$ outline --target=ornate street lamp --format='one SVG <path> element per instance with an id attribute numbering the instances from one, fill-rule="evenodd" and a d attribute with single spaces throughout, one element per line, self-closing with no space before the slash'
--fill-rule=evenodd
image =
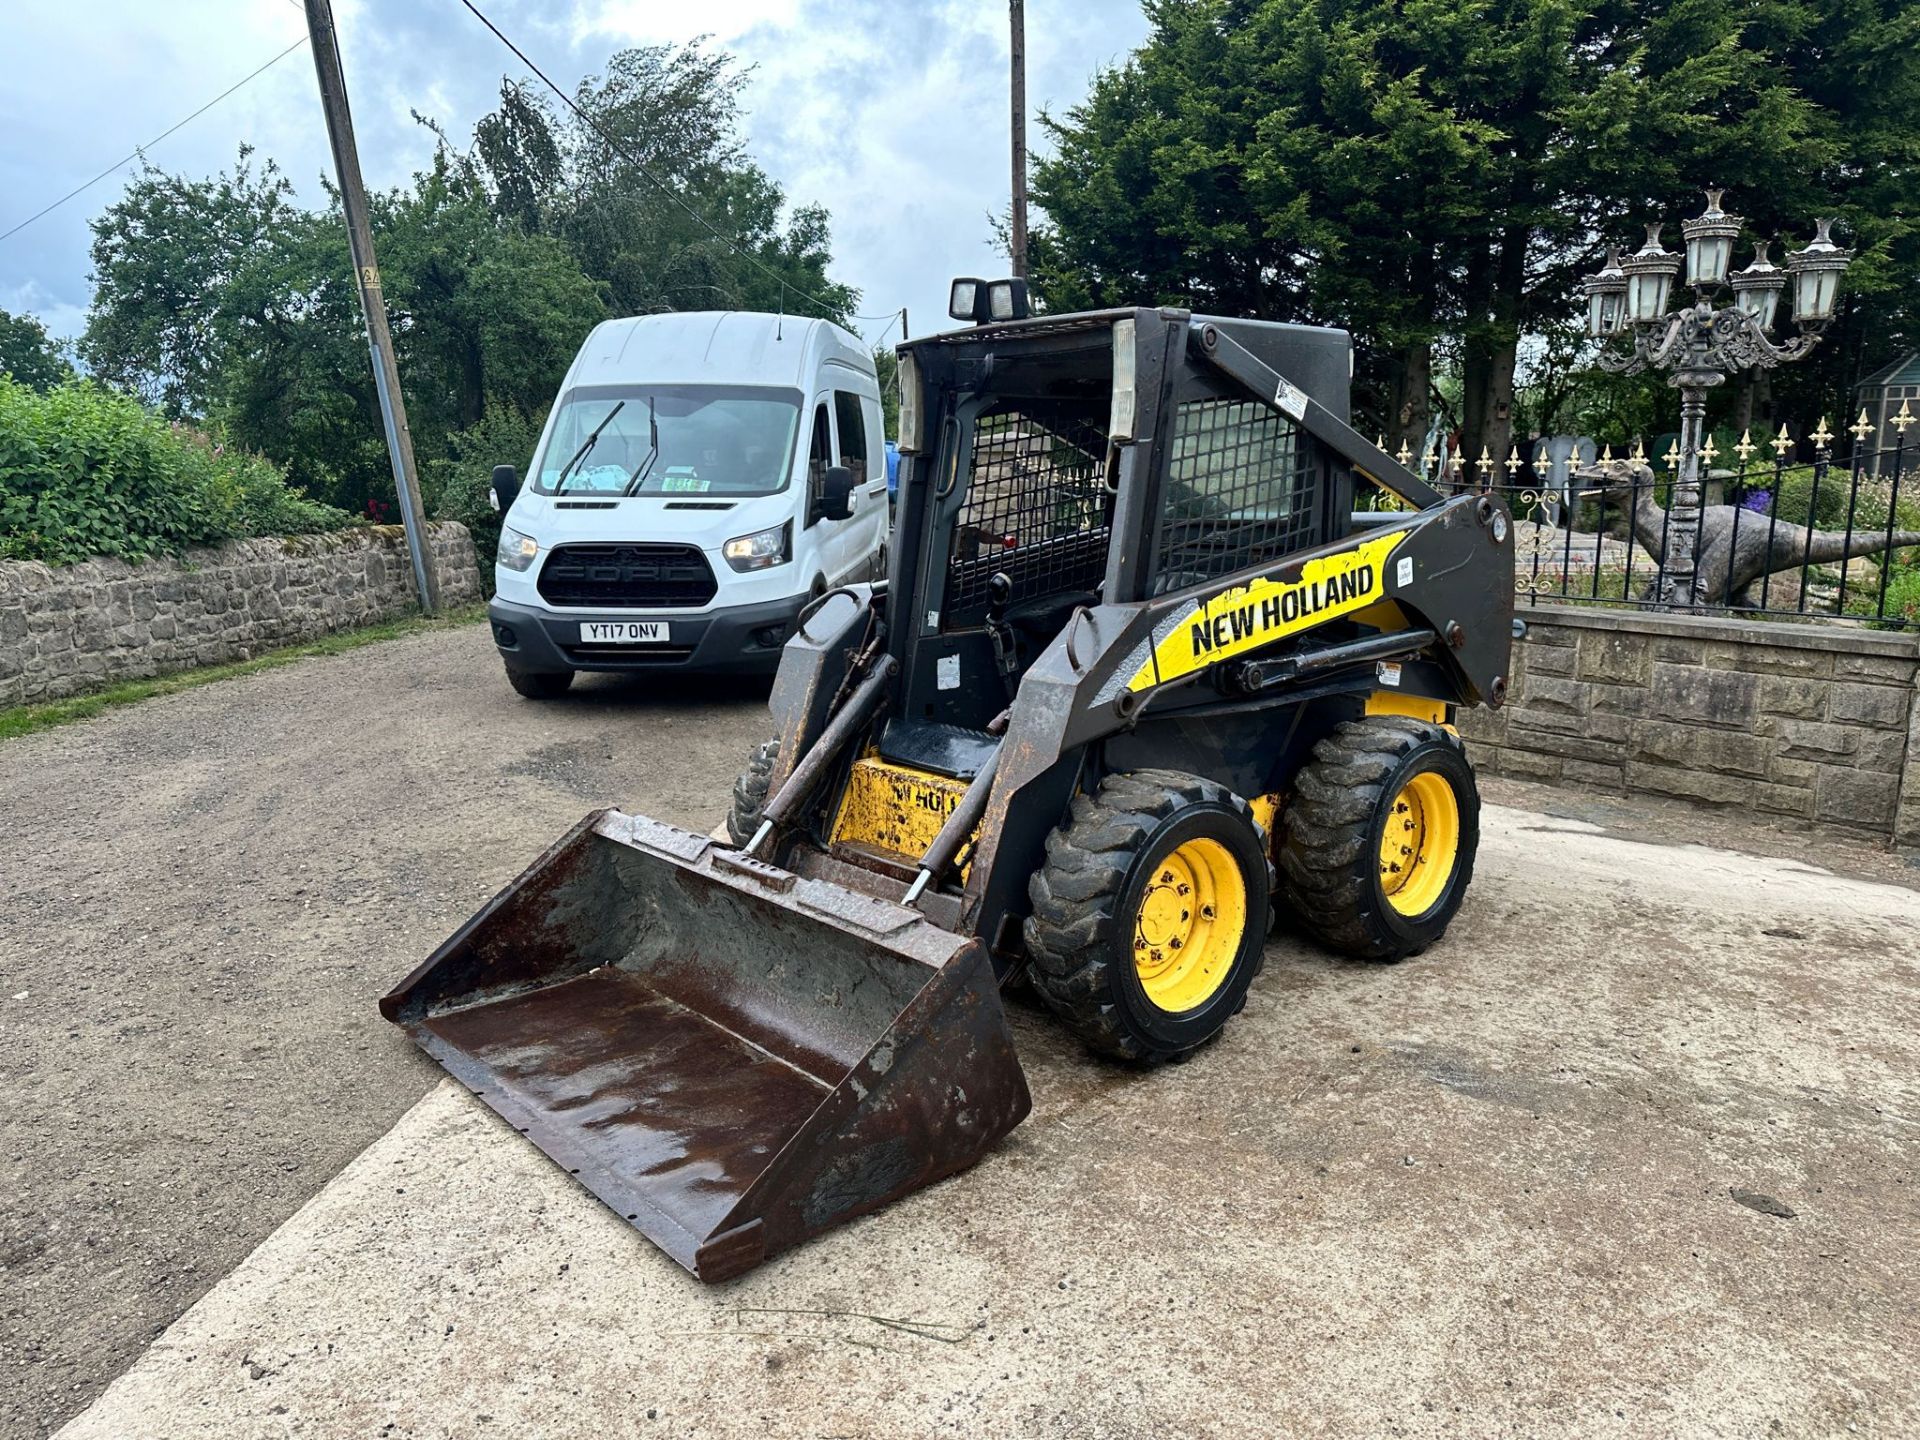
<path id="1" fill-rule="evenodd" d="M 1610 337 L 1624 328 L 1627 279 L 1622 269 L 1618 247 L 1610 247 L 1606 263 L 1601 270 L 1585 279 L 1584 285 L 1588 303 L 1588 332 L 1595 337 Z"/>
<path id="2" fill-rule="evenodd" d="M 1665 608 L 1699 605 L 1696 565 L 1703 482 L 1706 394 L 1732 373 L 1751 368 L 1769 369 L 1808 354 L 1833 315 L 1840 276 L 1853 256 L 1829 238 L 1832 219 L 1818 220 L 1815 240 L 1789 257 L 1784 271 L 1769 262 L 1762 242 L 1748 268 L 1729 274 L 1734 244 L 1743 222 L 1720 208 L 1721 190 L 1709 189 L 1705 213 L 1682 224 L 1686 256 L 1664 250 L 1654 224 L 1642 249 L 1616 264 L 1611 252 L 1608 265 L 1585 281 L 1589 334 L 1603 342 L 1597 363 L 1609 371 L 1631 373 L 1651 368 L 1669 372 L 1669 384 L 1682 392 L 1679 474 L 1668 508 L 1668 540 L 1658 601 Z M 1781 293 L 1791 278 L 1794 287 L 1793 316 L 1799 333 L 1777 344 L 1768 338 Z M 1675 312 L 1667 311 L 1670 292 L 1684 262 L 1694 297 Z M 1631 329 L 1632 352 L 1616 351 L 1605 342 Z M 1721 290 L 1731 290 L 1732 304 L 1717 305 Z"/>

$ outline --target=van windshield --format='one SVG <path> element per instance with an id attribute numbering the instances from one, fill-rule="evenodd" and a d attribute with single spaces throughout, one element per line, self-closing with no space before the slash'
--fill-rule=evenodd
<path id="1" fill-rule="evenodd" d="M 563 395 L 534 470 L 530 488 L 539 494 L 756 496 L 779 492 L 787 486 L 802 403 L 800 392 L 773 388 L 690 385 L 582 387 Z"/>

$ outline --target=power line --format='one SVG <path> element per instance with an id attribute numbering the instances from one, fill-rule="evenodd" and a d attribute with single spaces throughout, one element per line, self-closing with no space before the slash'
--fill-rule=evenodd
<path id="1" fill-rule="evenodd" d="M 171 127 L 68 193 L 4 232 L 0 232 L 0 241 L 4 241 L 84 192 L 151 149 L 243 87 L 307 42 L 304 35 L 291 45 Z"/>
<path id="2" fill-rule="evenodd" d="M 610 133 L 585 111 L 563 90 L 471 0 L 461 0 L 462 4 L 508 49 L 542 81 L 579 120 L 595 132 L 605 144 L 687 215 L 741 258 L 788 291 L 815 304 L 830 318 L 837 308 L 821 297 L 798 287 L 721 231 L 685 199 L 675 187 L 653 175 Z M 894 318 L 898 311 L 881 314 L 848 316 L 850 320 L 877 320 Z"/>

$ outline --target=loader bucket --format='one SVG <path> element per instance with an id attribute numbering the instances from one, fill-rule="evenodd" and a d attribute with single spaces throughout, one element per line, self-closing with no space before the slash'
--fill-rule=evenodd
<path id="1" fill-rule="evenodd" d="M 610 810 L 589 815 L 381 1001 L 381 1012 L 508 1122 L 691 1273 L 708 1282 L 735 1277 L 774 1253 L 967 1167 L 1026 1116 L 1031 1104 L 983 944 L 938 928 L 915 911 L 740 856 L 704 836 Z"/>

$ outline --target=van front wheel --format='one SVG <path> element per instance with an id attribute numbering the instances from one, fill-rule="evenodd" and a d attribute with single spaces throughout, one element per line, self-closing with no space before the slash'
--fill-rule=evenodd
<path id="1" fill-rule="evenodd" d="M 554 699 L 565 693 L 572 684 L 576 672 L 569 670 L 550 672 L 519 671 L 508 667 L 506 672 L 509 683 L 518 694 L 528 699 Z"/>

